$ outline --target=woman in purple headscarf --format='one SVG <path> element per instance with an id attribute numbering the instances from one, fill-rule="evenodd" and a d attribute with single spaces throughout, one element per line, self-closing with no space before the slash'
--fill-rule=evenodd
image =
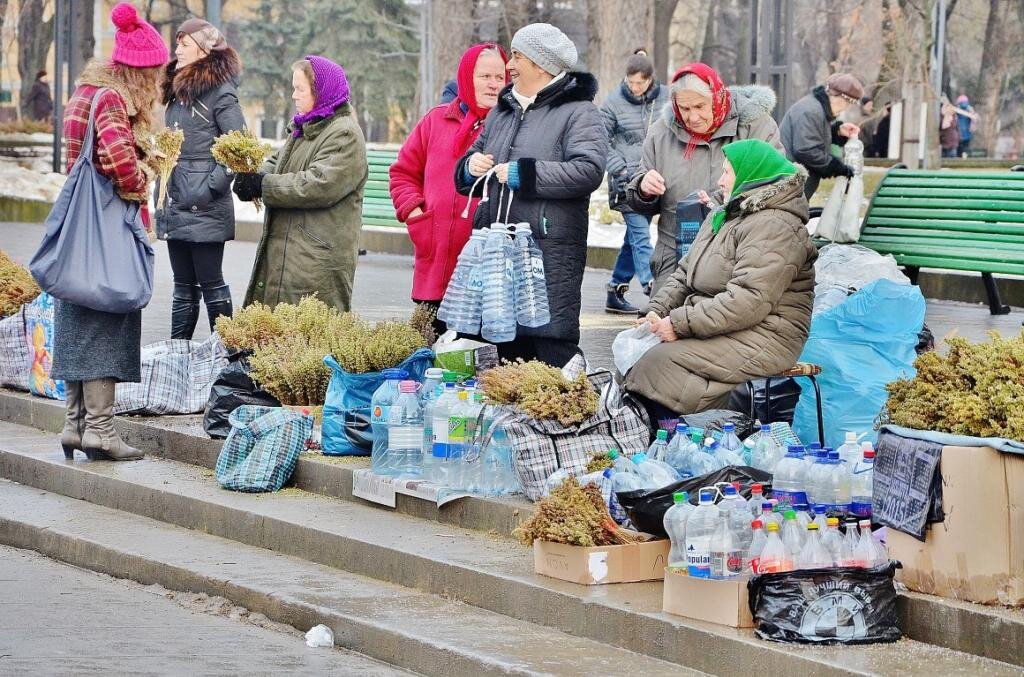
<path id="1" fill-rule="evenodd" d="M 258 301 L 272 307 L 280 303 L 297 303 L 302 297 L 316 293 L 321 300 L 343 312 L 350 309 L 357 256 L 364 185 L 368 172 L 364 138 L 350 103 L 348 80 L 342 67 L 321 56 L 307 56 L 293 65 L 293 98 L 296 110 L 285 145 L 267 161 L 258 173 L 236 175 L 233 191 L 243 200 L 261 198 L 266 208 L 264 229 L 244 305 Z"/>

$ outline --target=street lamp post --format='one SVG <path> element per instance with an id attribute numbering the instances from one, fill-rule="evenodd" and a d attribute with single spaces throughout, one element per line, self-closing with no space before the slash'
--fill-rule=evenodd
<path id="1" fill-rule="evenodd" d="M 66 40 L 66 32 L 63 25 L 66 19 L 66 9 L 64 0 L 55 0 L 54 23 L 55 62 L 54 73 L 54 100 L 52 160 L 52 171 L 58 173 L 62 171 L 62 123 L 64 103 L 63 82 L 63 65 L 66 60 L 65 53 L 67 49 Z"/>

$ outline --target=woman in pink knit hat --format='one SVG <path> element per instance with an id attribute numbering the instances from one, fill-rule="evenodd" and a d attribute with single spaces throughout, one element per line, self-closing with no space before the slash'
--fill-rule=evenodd
<path id="1" fill-rule="evenodd" d="M 110 17 L 116 29 L 114 50 L 110 59 L 95 59 L 86 65 L 69 100 L 63 120 L 68 172 L 74 165 L 89 134 L 93 135 L 93 152 L 98 172 L 111 181 L 119 199 L 142 203 L 141 215 L 146 229 L 151 232 L 146 206 L 151 182 L 156 174 L 152 133 L 154 109 L 160 95 L 160 83 L 170 54 L 159 32 L 140 18 L 132 5 L 123 2 L 114 7 Z M 66 458 L 71 458 L 75 449 L 83 451 L 92 459 L 131 460 L 141 458 L 143 453 L 122 441 L 113 425 L 115 383 L 141 381 L 141 311 L 118 314 L 102 312 L 57 299 L 55 303 L 54 359 L 52 377 L 66 381 L 66 422 L 60 438 Z M 125 228 L 124 222 L 110 223 L 110 228 Z M 95 121 L 90 128 L 90 113 Z"/>

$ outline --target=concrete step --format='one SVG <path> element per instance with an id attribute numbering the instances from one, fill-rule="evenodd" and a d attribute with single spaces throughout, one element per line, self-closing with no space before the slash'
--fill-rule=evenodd
<path id="1" fill-rule="evenodd" d="M 202 430 L 202 416 L 164 416 L 160 417 L 118 417 L 116 426 L 126 441 L 152 455 L 213 469 L 223 441 L 210 439 Z M 394 511 L 456 526 L 507 535 L 533 512 L 532 503 L 521 496 L 497 498 L 475 497 L 462 498 L 441 507 L 416 497 L 398 494 Z M 327 457 L 317 452 L 301 455 L 290 485 L 307 491 L 370 505 L 376 505 L 352 496 L 353 470 L 369 468 L 369 457 Z M 0 420 L 16 423 L 55 433 L 62 429 L 65 409 L 64 403 L 0 388 Z"/>
<path id="2" fill-rule="evenodd" d="M 0 480 L 0 536 L 5 544 L 34 550 L 58 560 L 148 585 L 158 584 L 168 589 L 219 595 L 270 618 L 304 630 L 322 622 L 333 629 L 336 644 L 386 662 L 426 674 L 539 675 L 620 674 L 696 675 L 702 673 L 591 640 L 583 639 L 408 588 L 390 584 L 123 512 Z"/>
<path id="3" fill-rule="evenodd" d="M 157 458 L 124 464 L 63 460 L 55 437 L 26 427 L 4 423 L 0 425 L 0 476 L 31 486 L 307 560 L 382 581 L 411 587 L 511 617 L 710 673 L 737 673 L 757 664 L 762 670 L 825 674 L 887 674 L 928 670 L 937 674 L 975 674 L 982 669 L 997 674 L 1020 674 L 1007 664 L 906 639 L 894 645 L 862 647 L 796 647 L 759 641 L 749 632 L 693 621 L 661 613 L 661 583 L 585 587 L 534 575 L 531 551 L 505 539 L 292 489 L 271 495 L 249 495 L 223 491 L 214 483 L 209 470 Z"/>

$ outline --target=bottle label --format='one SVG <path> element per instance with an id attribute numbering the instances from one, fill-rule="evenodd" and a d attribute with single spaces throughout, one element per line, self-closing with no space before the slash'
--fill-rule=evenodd
<path id="1" fill-rule="evenodd" d="M 687 538 L 687 572 L 691 577 L 704 578 L 710 578 L 711 574 L 710 536 L 702 537 Z"/>
<path id="2" fill-rule="evenodd" d="M 448 454 L 448 421 L 447 417 L 439 417 L 433 419 L 432 432 L 432 446 L 431 453 L 434 458 L 447 458 Z"/>
<path id="3" fill-rule="evenodd" d="M 371 425 L 387 425 L 390 414 L 390 406 L 374 405 L 371 412 Z"/>
<path id="4" fill-rule="evenodd" d="M 731 550 L 726 552 L 712 552 L 710 558 L 710 578 L 727 578 L 739 575 L 743 569 L 743 555 L 741 550 Z"/>
<path id="5" fill-rule="evenodd" d="M 866 519 L 871 517 L 872 512 L 871 508 L 872 508 L 871 502 L 866 502 L 854 500 L 850 503 L 849 511 L 852 515 Z"/>
<path id="6" fill-rule="evenodd" d="M 791 507 L 801 504 L 807 504 L 808 500 L 806 492 L 802 491 L 795 492 L 780 490 L 773 490 L 773 498 L 777 498 L 780 503 L 788 503 Z"/>
<path id="7" fill-rule="evenodd" d="M 450 445 L 461 444 L 465 442 L 467 435 L 467 418 L 464 416 L 450 416 L 448 422 L 448 433 L 447 438 Z"/>
<path id="8" fill-rule="evenodd" d="M 535 279 L 544 279 L 545 273 L 543 259 L 539 257 L 532 257 L 531 262 L 532 274 Z"/>

